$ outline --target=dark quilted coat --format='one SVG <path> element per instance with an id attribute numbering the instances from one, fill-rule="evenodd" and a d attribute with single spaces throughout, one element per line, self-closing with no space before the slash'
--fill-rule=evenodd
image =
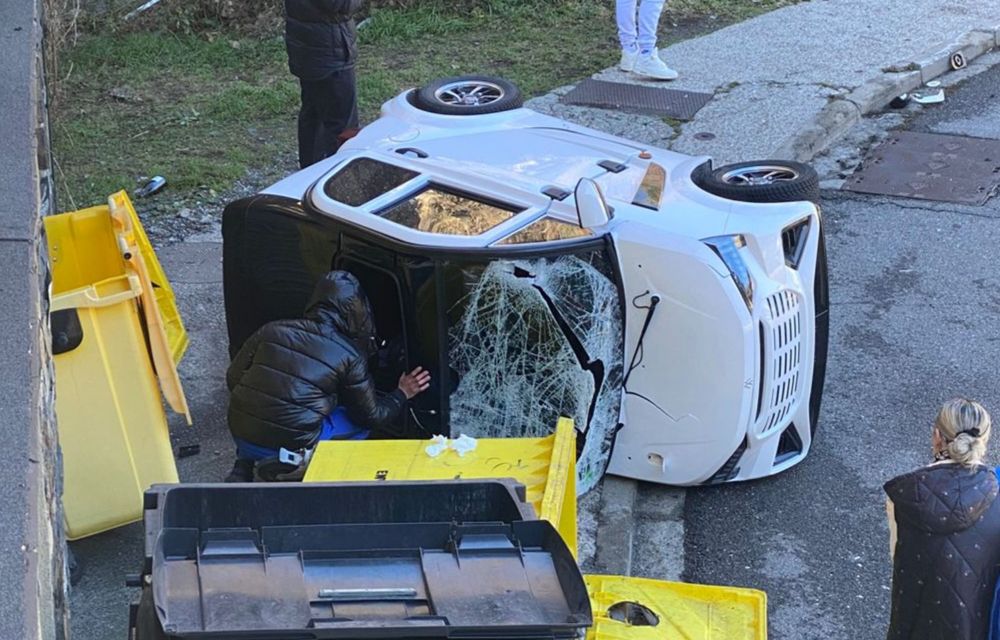
<path id="1" fill-rule="evenodd" d="M 296 450 L 312 445 L 318 436 L 322 421 L 341 404 L 356 424 L 375 429 L 386 428 L 405 405 L 405 395 L 398 389 L 387 395 L 377 394 L 367 363 L 375 348 L 374 324 L 371 308 L 356 278 L 348 273 L 334 270 L 317 285 L 304 319 L 274 321 L 263 326 L 246 341 L 233 360 L 227 374 L 227 383 L 231 393 L 228 416 L 230 430 L 234 436 L 264 447 Z"/>
<path id="2" fill-rule="evenodd" d="M 986 640 L 994 589 L 1000 567 L 1000 505 L 997 479 L 993 470 L 982 465 L 970 469 L 949 463 L 926 467 L 891 480 L 883 487 L 894 505 L 898 535 L 894 557 L 891 619 L 888 640 Z"/>
<path id="3" fill-rule="evenodd" d="M 290 70 L 293 75 L 306 80 L 318 80 L 354 65 L 357 51 L 357 33 L 353 17 L 360 9 L 363 0 L 285 0 L 286 25 L 285 38 Z"/>

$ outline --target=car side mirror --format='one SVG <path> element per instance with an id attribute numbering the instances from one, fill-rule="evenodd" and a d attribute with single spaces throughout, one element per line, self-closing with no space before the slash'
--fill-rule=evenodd
<path id="1" fill-rule="evenodd" d="M 612 210 L 607 203 L 599 186 L 594 180 L 587 178 L 581 178 L 575 188 L 574 195 L 578 218 L 579 226 L 585 229 L 603 226 L 611 220 Z"/>

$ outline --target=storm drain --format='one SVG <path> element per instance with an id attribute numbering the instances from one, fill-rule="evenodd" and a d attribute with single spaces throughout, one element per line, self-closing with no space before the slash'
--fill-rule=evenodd
<path id="1" fill-rule="evenodd" d="M 711 100 L 712 94 L 689 91 L 666 89 L 637 85 L 586 79 L 560 99 L 568 104 L 627 111 L 651 115 L 672 117 L 681 120 L 691 120 L 700 109 Z"/>
<path id="2" fill-rule="evenodd" d="M 859 171 L 844 183 L 843 189 L 855 192 L 968 204 L 984 204 L 1000 187 L 1000 141 L 959 136 L 901 131 L 895 133 L 882 144 L 871 151 Z"/>

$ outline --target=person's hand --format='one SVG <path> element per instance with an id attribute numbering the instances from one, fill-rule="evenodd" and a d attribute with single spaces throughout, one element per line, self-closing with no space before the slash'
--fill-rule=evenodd
<path id="1" fill-rule="evenodd" d="M 412 372 L 402 374 L 399 380 L 398 387 L 404 394 L 408 400 L 411 399 L 428 388 L 431 377 L 430 373 L 421 367 L 417 367 Z"/>

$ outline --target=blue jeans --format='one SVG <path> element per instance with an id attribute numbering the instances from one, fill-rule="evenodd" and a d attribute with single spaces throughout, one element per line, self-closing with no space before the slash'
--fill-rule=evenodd
<path id="1" fill-rule="evenodd" d="M 368 438 L 370 431 L 356 425 L 350 420 L 344 407 L 337 407 L 332 414 L 323 420 L 319 437 L 316 441 L 339 440 L 363 440 Z M 280 451 L 260 446 L 239 438 L 234 438 L 237 448 L 237 458 L 243 460 L 258 461 L 277 457 Z"/>

